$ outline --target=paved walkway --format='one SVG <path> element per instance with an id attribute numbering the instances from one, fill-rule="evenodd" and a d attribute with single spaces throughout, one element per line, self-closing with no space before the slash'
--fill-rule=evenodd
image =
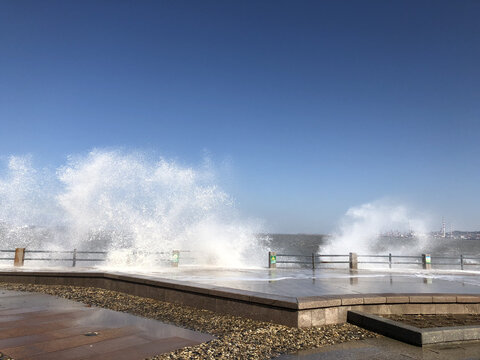
<path id="1" fill-rule="evenodd" d="M 58 360 L 69 359 L 113 359 L 118 360 L 125 359 L 132 360 L 139 359 L 212 340 L 210 335 L 192 331 L 157 321 L 104 309 L 88 307 L 82 304 L 46 295 L 1 290 L 0 295 L 0 352 L 16 359 L 54 359 Z"/>
<path id="2" fill-rule="evenodd" d="M 351 271 L 347 269 L 245 269 L 232 269 L 189 267 L 180 267 L 176 268 L 165 268 L 143 273 L 134 271 L 130 272 L 108 271 L 108 274 L 132 276 L 138 279 L 154 280 L 179 283 L 196 287 L 201 286 L 220 287 L 257 292 L 266 295 L 271 295 L 291 297 L 332 296 L 384 293 L 421 294 L 480 294 L 480 279 L 478 272 L 412 269 L 363 269 L 356 271 Z M 43 273 L 53 272 L 70 273 L 103 273 L 101 269 L 95 268 L 68 268 L 56 269 L 26 267 L 13 269 L 9 267 L 0 270 L 6 273 L 32 272 L 39 271 Z"/>
<path id="3" fill-rule="evenodd" d="M 347 269 L 317 269 L 313 271 L 305 269 L 240 269 L 236 270 L 220 269 L 173 268 L 147 274 L 132 274 L 136 277 L 144 277 L 150 279 L 164 279 L 186 281 L 194 285 L 205 284 L 269 294 L 294 297 L 345 295 L 385 293 L 416 293 L 420 294 L 431 293 L 480 294 L 480 279 L 477 273 L 453 271 L 410 269 L 389 271 L 385 269 L 351 271 Z"/>
<path id="4" fill-rule="evenodd" d="M 275 360 L 386 360 L 449 360 L 467 360 L 480 359 L 480 342 L 470 342 L 456 343 L 419 347 L 407 344 L 388 338 L 368 339 L 329 346 L 314 350 L 306 351 L 293 355 L 284 355 L 276 358 Z"/>

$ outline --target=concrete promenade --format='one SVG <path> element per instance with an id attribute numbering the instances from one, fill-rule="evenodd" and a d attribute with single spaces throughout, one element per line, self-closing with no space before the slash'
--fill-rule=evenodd
<path id="1" fill-rule="evenodd" d="M 153 271 L 148 274 L 133 273 L 107 272 L 96 269 L 85 269 L 74 271 L 63 269 L 37 271 L 23 267 L 21 270 L 0 271 L 0 281 L 11 282 L 87 286 L 97 287 L 189 306 L 296 327 L 308 327 L 345 322 L 348 310 L 354 310 L 375 314 L 462 314 L 467 313 L 480 314 L 480 283 L 477 275 L 464 272 L 413 271 L 396 272 L 359 270 L 354 272 L 347 270 L 319 270 L 313 271 L 268 269 L 240 270 L 176 268 Z"/>
<path id="2" fill-rule="evenodd" d="M 318 269 L 314 270 L 306 269 L 238 269 L 234 270 L 222 269 L 186 268 L 166 269 L 162 271 L 153 271 L 146 274 L 136 273 L 135 276 L 151 279 L 167 279 L 212 286 L 222 287 L 288 297 L 333 296 L 388 293 L 411 293 L 424 294 L 439 293 L 462 294 L 480 294 L 480 274 L 458 271 L 431 270 L 411 269 L 389 271 L 384 269 L 360 270 L 353 271 L 346 269 Z"/>

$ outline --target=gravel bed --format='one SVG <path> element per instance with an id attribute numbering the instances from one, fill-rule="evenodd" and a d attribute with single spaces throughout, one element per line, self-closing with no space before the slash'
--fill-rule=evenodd
<path id="1" fill-rule="evenodd" d="M 215 335 L 216 339 L 196 346 L 183 348 L 173 352 L 155 356 L 151 359 L 253 359 L 265 360 L 281 354 L 355 340 L 378 337 L 379 335 L 350 324 L 330 325 L 305 329 L 300 329 L 228 315 L 219 314 L 206 310 L 202 310 L 186 306 L 164 302 L 148 298 L 144 298 L 113 291 L 96 288 L 70 286 L 0 283 L 0 288 L 10 290 L 36 292 L 43 293 L 80 302 L 92 306 L 100 307 L 132 314 L 158 320 L 178 326 Z"/>
<path id="2" fill-rule="evenodd" d="M 383 316 L 390 319 L 396 321 L 420 328 L 446 327 L 457 326 L 477 325 L 480 326 L 480 315 L 476 314 L 447 314 L 443 315 L 397 315 Z"/>

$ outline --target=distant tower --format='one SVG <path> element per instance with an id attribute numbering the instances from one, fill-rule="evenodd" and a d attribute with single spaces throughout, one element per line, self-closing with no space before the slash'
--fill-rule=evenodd
<path id="1" fill-rule="evenodd" d="M 444 217 L 442 217 L 442 228 L 441 233 L 443 238 L 447 237 L 446 236 L 446 225 Z"/>

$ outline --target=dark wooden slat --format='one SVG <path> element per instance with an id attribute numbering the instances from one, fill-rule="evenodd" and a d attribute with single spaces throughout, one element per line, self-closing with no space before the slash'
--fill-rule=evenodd
<path id="1" fill-rule="evenodd" d="M 34 316 L 25 318 L 21 320 L 17 320 L 6 322 L 0 323 L 0 331 L 11 328 L 16 327 L 21 327 L 42 324 L 63 320 L 78 319 L 84 317 L 86 314 L 84 310 L 75 310 L 77 311 L 53 312 L 43 312 Z"/>
<path id="2" fill-rule="evenodd" d="M 170 326 L 153 320 L 140 319 L 111 311 L 88 307 L 73 303 L 71 307 L 66 302 L 41 298 L 36 299 L 31 295 L 24 295 L 3 303 L 0 295 L 0 305 L 5 305 L 0 311 L 0 351 L 18 360 L 79 360 L 100 359 L 131 360 L 140 359 L 187 346 L 197 345 L 199 341 L 183 338 L 186 330 L 179 329 L 180 336 L 162 337 L 177 333 Z M 166 332 L 156 331 L 157 326 L 169 328 Z M 98 336 L 85 336 L 86 332 L 98 332 Z M 148 326 L 144 327 L 145 321 L 150 322 Z M 193 331 L 190 337 L 195 338 Z"/>
<path id="3" fill-rule="evenodd" d="M 106 340 L 98 343 L 81 346 L 58 351 L 35 355 L 31 357 L 22 358 L 22 360 L 49 360 L 53 359 L 60 360 L 70 360 L 89 359 L 93 356 L 110 352 L 114 349 L 120 350 L 137 345 L 147 344 L 150 341 L 135 335 L 131 335 L 110 340 Z"/>
<path id="4" fill-rule="evenodd" d="M 188 339 L 177 337 L 171 337 L 150 342 L 146 344 L 132 346 L 121 350 L 117 350 L 99 355 L 94 356 L 87 358 L 90 360 L 140 360 L 150 356 L 172 351 L 183 347 L 192 346 L 199 344 L 198 342 L 195 342 Z"/>
<path id="5" fill-rule="evenodd" d="M 122 327 L 124 328 L 110 329 L 105 329 L 97 336 L 92 336 L 76 335 L 69 337 L 49 341 L 37 342 L 20 346 L 7 348 L 3 348 L 1 351 L 16 359 L 20 359 L 29 356 L 56 351 L 76 347 L 87 344 L 91 344 L 117 337 L 133 334 L 139 330 L 131 327 Z"/>
<path id="6" fill-rule="evenodd" d="M 36 325 L 30 326 L 25 326 L 9 328 L 9 329 L 0 330 L 0 339 L 4 339 L 23 336 L 46 333 L 47 331 L 63 329 L 73 326 L 71 322 L 64 322 L 56 321 L 58 322 L 53 322 L 45 324 Z"/>
<path id="7" fill-rule="evenodd" d="M 52 340 L 68 337 L 70 336 L 83 334 L 87 332 L 92 331 L 92 326 L 84 326 L 80 327 L 75 327 L 58 330 L 49 331 L 41 333 L 30 335 L 14 337 L 4 339 L 0 339 L 0 349 L 25 345 Z M 104 331 L 102 329 L 98 329 L 98 328 L 94 330 Z"/>
<path id="8" fill-rule="evenodd" d="M 37 335 L 33 335 L 18 337 L 9 338 L 1 340 L 0 341 L 0 352 L 1 350 L 4 354 L 5 353 L 4 349 L 14 347 L 21 346 L 26 344 L 30 344 L 38 342 L 48 341 L 50 338 L 47 336 L 43 334 L 35 334 Z"/>
<path id="9" fill-rule="evenodd" d="M 0 316 L 7 315 L 12 315 L 23 314 L 31 312 L 44 311 L 51 309 L 50 307 L 46 306 L 38 306 L 26 307 L 23 305 L 18 307 L 1 310 L 0 311 Z"/>

